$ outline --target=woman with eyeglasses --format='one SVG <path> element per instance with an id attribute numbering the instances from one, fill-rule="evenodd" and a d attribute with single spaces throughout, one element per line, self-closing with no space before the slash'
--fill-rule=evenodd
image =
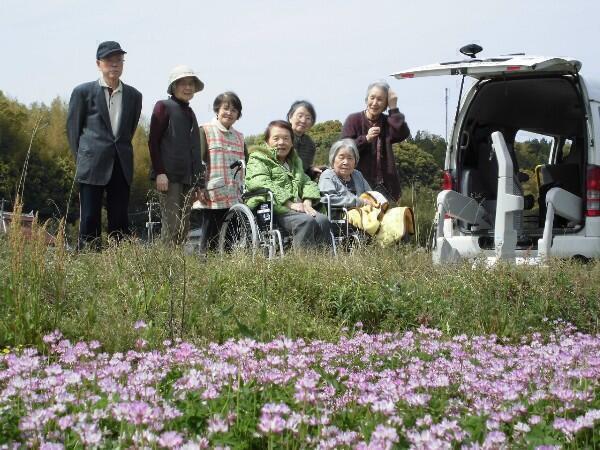
<path id="1" fill-rule="evenodd" d="M 291 125 L 294 134 L 293 143 L 294 148 L 301 160 L 305 173 L 313 179 L 318 178 L 324 167 L 313 166 L 316 151 L 316 147 L 312 139 L 307 133 L 312 127 L 316 120 L 316 113 L 312 104 L 305 100 L 298 100 L 292 104 L 287 114 L 287 118 Z"/>

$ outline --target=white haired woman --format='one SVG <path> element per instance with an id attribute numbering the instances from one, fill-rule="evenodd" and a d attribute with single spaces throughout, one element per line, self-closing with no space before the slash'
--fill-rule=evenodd
<path id="1" fill-rule="evenodd" d="M 373 236 L 380 245 L 387 246 L 399 241 L 414 233 L 414 218 L 411 208 L 402 207 L 388 208 L 387 200 L 380 193 L 372 191 L 369 183 L 359 170 L 355 169 L 360 160 L 359 151 L 353 139 L 345 138 L 334 143 L 330 149 L 329 160 L 331 167 L 323 172 L 319 180 L 319 189 L 322 195 L 328 196 L 332 207 L 343 207 L 349 209 L 347 219 L 351 224 Z"/>
<path id="2" fill-rule="evenodd" d="M 346 138 L 333 143 L 329 153 L 329 158 L 330 168 L 323 171 L 319 179 L 319 190 L 324 195 L 329 195 L 330 202 L 332 207 L 344 207 L 349 208 L 363 205 L 369 201 L 358 197 L 363 193 L 371 190 L 371 187 L 360 171 L 355 169 L 357 164 L 360 159 L 359 152 L 355 143 L 352 139 Z"/>
<path id="3" fill-rule="evenodd" d="M 397 108 L 397 95 L 385 81 L 379 81 L 369 84 L 365 100 L 366 110 L 348 115 L 344 123 L 341 137 L 354 139 L 360 154 L 360 161 L 358 167 L 372 187 L 397 202 L 401 193 L 399 177 L 392 148 L 392 144 L 404 141 L 411 133 L 403 115 Z M 387 115 L 383 112 L 389 108 Z"/>

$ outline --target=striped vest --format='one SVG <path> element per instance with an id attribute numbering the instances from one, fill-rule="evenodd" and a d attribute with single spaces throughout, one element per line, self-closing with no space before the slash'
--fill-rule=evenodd
<path id="1" fill-rule="evenodd" d="M 230 165 L 237 160 L 244 159 L 244 139 L 242 134 L 233 128 L 227 132 L 222 132 L 215 124 L 209 123 L 202 126 L 206 136 L 208 155 L 208 169 L 206 179 L 206 187 L 210 200 L 206 202 L 200 202 L 200 207 L 208 209 L 226 209 L 237 203 L 241 203 L 241 197 L 240 188 L 244 180 L 244 174 L 240 170 L 234 180 Z"/>

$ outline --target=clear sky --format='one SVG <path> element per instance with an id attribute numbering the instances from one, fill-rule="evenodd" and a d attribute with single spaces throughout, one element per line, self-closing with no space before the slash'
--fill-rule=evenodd
<path id="1" fill-rule="evenodd" d="M 236 126 L 247 135 L 262 132 L 270 120 L 283 118 L 293 100 L 306 98 L 315 104 L 319 121 L 333 119 L 343 121 L 348 114 L 363 109 L 366 85 L 377 79 L 385 78 L 399 95 L 399 104 L 413 132 L 424 129 L 443 136 L 445 132 L 444 88 L 450 91 L 450 119 L 454 111 L 460 83 L 458 77 L 429 78 L 398 81 L 388 76 L 393 72 L 413 66 L 456 59 L 461 45 L 474 42 L 484 47 L 483 57 L 518 52 L 541 55 L 571 56 L 583 61 L 583 74 L 600 76 L 600 0 L 505 0 L 501 1 L 441 0 L 381 0 L 377 1 L 337 0 L 193 1 L 0 0 L 0 39 L 2 50 L 0 77 L 0 91 L 27 104 L 36 101 L 48 103 L 58 95 L 67 100 L 74 85 L 96 78 L 95 51 L 101 40 L 117 40 L 127 52 L 123 81 L 136 87 L 144 94 L 143 114 L 149 119 L 154 102 L 166 96 L 168 73 L 175 64 L 187 64 L 194 68 L 207 87 L 193 99 L 192 105 L 201 123 L 212 118 L 212 101 L 217 94 L 226 90 L 236 91 L 243 101 L 243 116 Z"/>

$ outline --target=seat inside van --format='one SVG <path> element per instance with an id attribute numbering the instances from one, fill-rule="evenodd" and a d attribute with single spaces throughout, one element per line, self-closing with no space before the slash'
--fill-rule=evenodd
<path id="1" fill-rule="evenodd" d="M 525 196 L 529 194 L 537 197 L 534 203 L 532 198 L 529 207 L 536 205 L 528 221 L 534 225 L 525 228 L 532 237 L 541 235 L 545 216 L 545 193 L 552 187 L 562 187 L 575 195 L 582 196 L 585 182 L 583 177 L 586 151 L 584 136 L 585 124 L 584 108 L 577 88 L 576 79 L 570 76 L 547 76 L 515 79 L 511 78 L 482 81 L 462 121 L 461 138 L 457 156 L 456 176 L 460 193 L 474 198 L 481 204 L 492 219 L 495 213 L 498 183 L 498 167 L 491 143 L 491 132 L 501 131 L 507 144 L 514 168 L 514 193 Z M 555 143 L 549 160 L 539 161 L 539 192 L 529 192 L 523 187 L 529 176 L 519 166 L 518 146 L 515 141 L 518 131 L 551 136 Z M 555 227 L 566 227 L 574 225 L 556 220 Z M 568 139 L 571 143 L 568 155 L 564 157 L 563 152 L 568 148 L 564 144 Z M 466 224 L 461 224 L 462 231 L 469 231 Z M 491 234 L 494 230 L 482 230 L 483 234 Z M 533 168 L 528 168 L 529 173 L 533 173 Z"/>

